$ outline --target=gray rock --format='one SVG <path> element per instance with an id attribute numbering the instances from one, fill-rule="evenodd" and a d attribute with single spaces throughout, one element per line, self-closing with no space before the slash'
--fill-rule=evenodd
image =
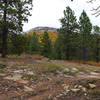
<path id="1" fill-rule="evenodd" d="M 23 70 L 15 70 L 14 73 L 23 73 Z"/>
<path id="2" fill-rule="evenodd" d="M 95 72 L 90 72 L 91 75 L 99 75 L 99 73 Z"/>
<path id="3" fill-rule="evenodd" d="M 89 82 L 89 87 L 93 89 L 94 88 L 96 88 L 96 85 L 94 84 L 90 84 Z"/>
<path id="4" fill-rule="evenodd" d="M 84 87 L 81 88 L 83 92 L 86 92 L 88 90 Z"/>
<path id="5" fill-rule="evenodd" d="M 75 72 L 79 71 L 78 70 L 77 68 L 72 68 L 71 70 Z"/>
<path id="6" fill-rule="evenodd" d="M 8 76 L 3 79 L 13 80 L 14 81 L 21 80 L 22 75 L 20 74 L 16 74 L 12 76 Z"/>
<path id="7" fill-rule="evenodd" d="M 34 72 L 32 71 L 28 71 L 27 74 L 30 75 L 34 75 Z"/>
<path id="8" fill-rule="evenodd" d="M 69 72 L 71 70 L 69 68 L 65 68 L 64 70 L 65 72 Z"/>
<path id="9" fill-rule="evenodd" d="M 24 91 L 29 92 L 33 91 L 33 89 L 29 87 L 25 86 L 23 87 L 25 88 Z"/>
<path id="10" fill-rule="evenodd" d="M 79 89 L 71 89 L 71 91 L 76 93 L 77 92 L 81 90 Z"/>

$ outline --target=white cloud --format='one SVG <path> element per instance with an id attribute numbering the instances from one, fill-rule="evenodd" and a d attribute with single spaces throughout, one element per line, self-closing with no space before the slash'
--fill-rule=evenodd
<path id="1" fill-rule="evenodd" d="M 87 5 L 86 0 L 74 0 L 74 2 L 70 2 L 70 0 L 33 0 L 33 4 L 34 6 L 32 11 L 32 15 L 33 16 L 29 17 L 29 22 L 24 24 L 24 31 L 26 31 L 34 27 L 41 26 L 59 27 L 60 27 L 60 24 L 59 19 L 63 17 L 63 10 L 68 6 L 70 6 L 75 12 L 76 16 L 78 16 L 79 17 L 83 9 L 85 9 L 91 20 L 94 25 L 96 25 L 94 24 L 100 25 L 99 21 L 100 19 L 100 17 L 96 18 L 94 18 L 96 17 L 91 15 L 92 12 L 90 11 L 92 8 L 92 6 L 98 7 L 97 6 L 99 3 L 98 2 L 93 4 L 88 4 Z"/>

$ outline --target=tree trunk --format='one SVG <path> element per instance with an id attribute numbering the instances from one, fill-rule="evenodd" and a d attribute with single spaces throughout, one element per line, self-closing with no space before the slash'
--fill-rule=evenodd
<path id="1" fill-rule="evenodd" d="M 98 48 L 99 43 L 99 39 L 97 37 L 96 46 L 96 61 L 98 64 L 99 60 L 99 46 Z"/>
<path id="2" fill-rule="evenodd" d="M 87 45 L 86 46 L 87 42 L 87 35 L 83 33 L 82 37 L 83 35 L 83 42 L 82 40 L 83 44 L 83 49 L 82 47 L 83 50 L 82 51 L 83 63 L 86 64 L 86 59 L 87 49 L 86 51 Z"/>
<path id="3" fill-rule="evenodd" d="M 86 61 L 86 47 L 83 47 L 83 62 L 85 65 Z"/>
<path id="4" fill-rule="evenodd" d="M 2 36 L 2 57 L 5 58 L 7 53 L 7 32 L 8 31 L 4 30 Z"/>
<path id="5" fill-rule="evenodd" d="M 71 47 L 67 46 L 66 55 L 66 59 L 69 60 L 70 60 L 70 49 L 69 48 Z"/>
<path id="6" fill-rule="evenodd" d="M 2 37 L 2 56 L 3 58 L 6 57 L 7 51 L 7 32 L 8 34 L 7 23 L 6 19 L 7 17 L 7 0 L 4 0 L 4 6 L 5 4 L 4 10 L 3 23 Z"/>

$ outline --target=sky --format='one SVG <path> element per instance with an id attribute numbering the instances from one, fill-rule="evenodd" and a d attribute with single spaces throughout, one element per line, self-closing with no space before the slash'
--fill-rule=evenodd
<path id="1" fill-rule="evenodd" d="M 79 17 L 81 14 L 83 10 L 84 9 L 89 17 L 93 25 L 99 25 L 100 27 L 100 16 L 98 17 L 96 17 L 92 15 L 93 11 L 92 10 L 91 12 L 92 8 L 97 8 L 98 6 L 99 3 L 100 5 L 100 0 L 96 0 L 96 2 L 91 3 L 87 3 L 88 0 L 75 0 L 72 2 L 69 0 L 33 0 L 33 10 L 31 12 L 32 14 L 33 15 L 28 18 L 29 19 L 28 23 L 24 23 L 23 31 L 27 31 L 31 29 L 32 28 L 40 26 L 46 26 L 50 27 L 59 28 L 61 27 L 61 24 L 59 20 L 60 19 L 62 18 L 64 14 L 63 15 L 63 11 L 67 8 L 65 7 L 70 6 L 73 11 L 74 9 L 75 14 L 77 17 L 78 20 L 79 18 Z"/>

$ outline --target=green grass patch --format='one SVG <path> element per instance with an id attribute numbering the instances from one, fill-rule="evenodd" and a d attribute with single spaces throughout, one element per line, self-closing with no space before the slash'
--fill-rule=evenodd
<path id="1" fill-rule="evenodd" d="M 39 91 L 40 93 L 44 92 L 48 90 L 47 88 L 41 88 Z"/>
<path id="2" fill-rule="evenodd" d="M 91 89 L 87 91 L 88 94 L 93 95 L 100 95 L 100 90 L 96 89 Z"/>
<path id="3" fill-rule="evenodd" d="M 35 81 L 39 79 L 40 75 L 38 74 L 33 75 L 25 74 L 20 78 L 27 80 L 34 80 Z"/>
<path id="4" fill-rule="evenodd" d="M 56 80 L 53 84 L 53 85 L 57 85 L 61 84 L 63 80 Z"/>
<path id="5" fill-rule="evenodd" d="M 42 69 L 42 73 L 46 73 L 45 74 L 49 73 L 58 74 L 57 70 L 58 71 L 62 71 L 62 69 L 64 69 L 59 66 L 52 64 L 46 64 Z"/>
<path id="6" fill-rule="evenodd" d="M 92 72 L 87 68 L 82 66 L 76 66 L 74 67 L 80 71 L 88 73 Z"/>
<path id="7" fill-rule="evenodd" d="M 0 63 L 0 69 L 6 68 L 8 66 L 6 64 L 2 63 Z"/>
<path id="8" fill-rule="evenodd" d="M 73 71 L 70 71 L 66 73 L 68 75 L 75 76 L 77 72 Z"/>

